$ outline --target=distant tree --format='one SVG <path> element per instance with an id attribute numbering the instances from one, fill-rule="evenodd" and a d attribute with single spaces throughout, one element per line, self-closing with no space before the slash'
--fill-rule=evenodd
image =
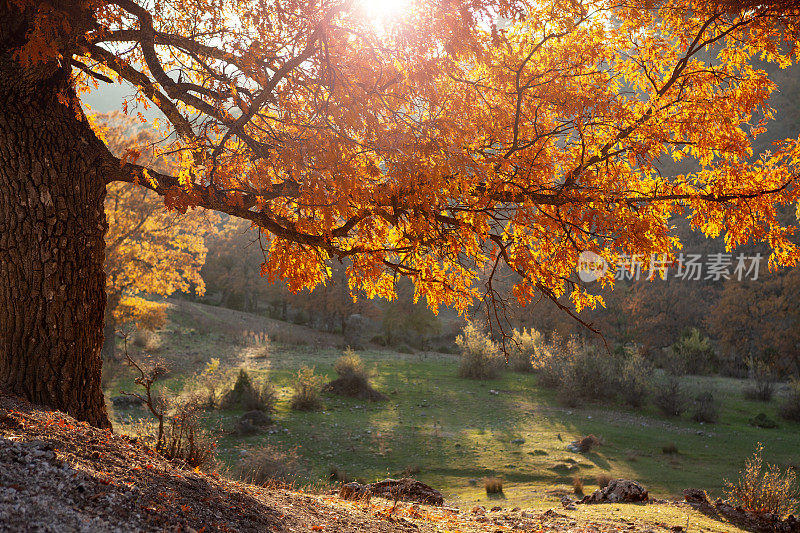
<path id="1" fill-rule="evenodd" d="M 151 329 L 160 325 L 158 317 L 164 316 L 164 304 L 144 300 L 139 295 L 167 296 L 177 291 L 203 294 L 205 287 L 199 272 L 207 256 L 203 237 L 213 229 L 213 222 L 219 218 L 215 213 L 199 210 L 184 214 L 164 211 L 161 198 L 152 191 L 126 183 L 117 182 L 109 184 L 105 200 L 105 210 L 108 227 L 106 234 L 105 263 L 107 299 L 103 351 L 105 356 L 112 356 L 114 352 L 115 327 L 123 322 L 132 321 L 143 327 Z M 141 151 L 139 158 L 153 158 L 152 145 L 160 140 L 151 128 L 142 128 L 140 123 L 120 113 L 94 116 L 110 150 L 121 155 L 130 150 Z M 152 164 L 163 171 L 169 171 L 171 165 L 163 159 Z"/>
<path id="2" fill-rule="evenodd" d="M 793 374 L 800 375 L 800 273 L 796 268 L 783 272 L 766 274 L 756 281 L 741 282 L 736 280 L 726 282 L 720 298 L 711 311 L 708 321 L 712 335 L 718 339 L 727 365 L 728 372 L 741 375 L 746 375 L 748 359 L 764 363 L 781 375 Z"/>

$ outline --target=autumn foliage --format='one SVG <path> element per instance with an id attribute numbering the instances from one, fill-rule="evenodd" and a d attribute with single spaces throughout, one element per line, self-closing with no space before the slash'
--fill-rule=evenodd
<path id="1" fill-rule="evenodd" d="M 668 218 L 681 213 L 710 237 L 724 233 L 729 248 L 755 239 L 771 244 L 771 264 L 792 264 L 799 253 L 790 238 L 794 229 L 777 222 L 775 207 L 796 201 L 795 170 L 800 146 L 791 138 L 760 159 L 752 160 L 751 141 L 763 128 L 772 82 L 749 61 L 755 56 L 784 65 L 793 61 L 793 51 L 780 40 L 793 35 L 793 12 L 767 5 L 743 11 L 711 4 L 690 9 L 679 0 L 628 6 L 603 1 L 533 2 L 500 0 L 444 3 L 413 2 L 395 21 L 376 24 L 357 3 L 329 1 L 316 5 L 290 1 L 262 4 L 162 3 L 146 8 L 130 0 L 118 0 L 94 7 L 95 27 L 84 35 L 75 82 L 83 88 L 104 77 L 126 80 L 138 88 L 136 99 L 158 106 L 176 132 L 160 147 L 178 160 L 173 177 L 126 161 L 117 179 L 138 182 L 164 195 L 168 207 L 182 210 L 201 205 L 247 219 L 263 228 L 268 251 L 263 273 L 288 278 L 292 289 L 316 286 L 326 278 L 325 260 L 350 256 L 349 279 L 369 295 L 391 297 L 395 273 L 409 276 L 433 308 L 445 303 L 462 309 L 479 296 L 496 265 L 504 264 L 519 275 L 513 289 L 520 302 L 569 293 L 577 309 L 600 302 L 568 280 L 577 263 L 577 250 L 592 250 L 613 262 L 619 254 L 674 253 L 680 246 Z M 702 164 L 699 172 L 666 178 L 654 169 L 659 158 L 694 158 Z"/>

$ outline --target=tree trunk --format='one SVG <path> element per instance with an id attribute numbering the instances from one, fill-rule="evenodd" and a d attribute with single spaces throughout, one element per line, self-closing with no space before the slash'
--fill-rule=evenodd
<path id="1" fill-rule="evenodd" d="M 13 64 L 0 60 L 0 388 L 36 403 L 60 410 L 98 427 L 110 427 L 100 383 L 105 301 L 104 278 L 105 182 L 100 170 L 98 143 L 75 103 L 77 99 L 63 71 L 58 69 L 52 77 L 30 84 L 13 84 Z"/>

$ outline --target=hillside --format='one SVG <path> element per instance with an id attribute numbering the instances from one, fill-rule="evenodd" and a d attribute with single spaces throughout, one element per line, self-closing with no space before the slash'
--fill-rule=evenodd
<path id="1" fill-rule="evenodd" d="M 353 503 L 328 494 L 311 494 L 242 484 L 166 461 L 128 437 L 98 430 L 60 413 L 51 413 L 9 396 L 0 396 L 0 531 L 295 531 L 378 532 L 401 531 L 453 531 L 472 532 L 517 530 L 556 531 L 678 531 L 690 524 L 699 531 L 740 531 L 728 524 L 711 520 L 685 504 L 661 502 L 654 504 L 581 506 L 576 512 L 552 508 L 543 512 L 518 509 L 479 512 L 401 504 L 390 514 L 391 502 L 375 499 L 368 503 Z"/>

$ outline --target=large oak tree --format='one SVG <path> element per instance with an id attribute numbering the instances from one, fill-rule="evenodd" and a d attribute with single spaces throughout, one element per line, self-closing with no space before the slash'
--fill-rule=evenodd
<path id="1" fill-rule="evenodd" d="M 350 257 L 349 282 L 372 296 L 391 297 L 396 275 L 409 276 L 432 307 L 447 303 L 462 309 L 486 292 L 491 296 L 493 276 L 501 266 L 517 274 L 513 291 L 522 304 L 543 295 L 554 300 L 569 291 L 577 308 L 600 303 L 571 281 L 579 251 L 592 250 L 613 262 L 617 255 L 672 252 L 680 245 L 667 220 L 681 212 L 710 236 L 725 232 L 730 247 L 754 238 L 771 244 L 773 263 L 793 263 L 797 256 L 789 228 L 776 221 L 775 206 L 797 201 L 795 174 L 800 145 L 791 139 L 766 157 L 752 161 L 751 141 L 771 112 L 764 105 L 773 84 L 748 61 L 754 55 L 785 64 L 793 60 L 792 4 L 703 4 L 681 0 L 624 3 L 609 0 L 419 0 L 381 21 L 371 18 L 357 0 L 4 0 L 0 6 L 0 387 L 103 427 L 108 425 L 99 381 L 103 318 L 104 194 L 108 182 L 134 182 L 163 196 L 167 209 L 212 208 L 250 221 L 262 229 L 268 252 L 263 273 L 287 278 L 292 289 L 323 282 L 328 259 Z M 97 137 L 83 115 L 79 96 L 92 84 L 122 80 L 134 87 L 137 99 L 157 107 L 171 127 L 160 148 L 179 167 L 173 176 L 137 163 L 135 150 L 117 159 Z M 695 157 L 703 167 L 698 173 L 667 178 L 655 171 L 658 158 Z"/>

